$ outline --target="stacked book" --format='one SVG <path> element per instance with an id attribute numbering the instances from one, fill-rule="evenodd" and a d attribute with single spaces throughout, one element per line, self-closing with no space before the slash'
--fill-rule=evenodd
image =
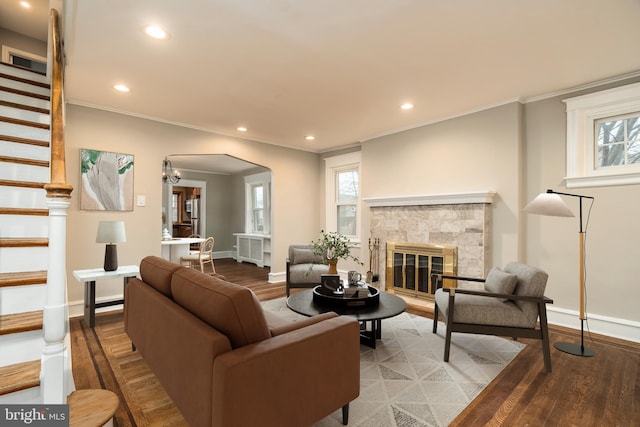
<path id="1" fill-rule="evenodd" d="M 367 285 L 363 282 L 359 282 L 353 285 L 349 285 L 344 288 L 344 298 L 366 298 L 369 294 L 369 290 Z"/>

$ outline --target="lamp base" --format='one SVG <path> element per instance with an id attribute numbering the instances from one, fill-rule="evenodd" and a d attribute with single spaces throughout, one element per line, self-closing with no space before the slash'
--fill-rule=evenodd
<path id="1" fill-rule="evenodd" d="M 114 244 L 107 244 L 105 249 L 104 266 L 104 271 L 113 271 L 117 270 L 118 266 L 117 253 L 117 246 Z"/>
<path id="2" fill-rule="evenodd" d="M 563 352 L 577 356 L 586 357 L 591 357 L 595 355 L 595 352 L 592 350 L 579 344 L 563 342 L 558 342 L 554 344 L 555 348 Z"/>

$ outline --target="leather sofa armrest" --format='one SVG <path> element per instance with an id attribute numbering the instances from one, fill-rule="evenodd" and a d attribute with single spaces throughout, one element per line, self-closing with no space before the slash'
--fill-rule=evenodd
<path id="1" fill-rule="evenodd" d="M 272 336 L 280 335 L 315 324 L 330 318 L 339 316 L 333 312 L 327 312 L 314 316 L 306 318 L 301 319 L 290 323 L 285 326 L 277 327 L 271 329 Z"/>
<path id="2" fill-rule="evenodd" d="M 354 318 L 338 316 L 219 355 L 214 361 L 213 374 L 213 399 L 212 426 L 249 425 L 310 425 L 344 406 L 359 395 L 360 379 L 360 359 L 359 324 Z"/>

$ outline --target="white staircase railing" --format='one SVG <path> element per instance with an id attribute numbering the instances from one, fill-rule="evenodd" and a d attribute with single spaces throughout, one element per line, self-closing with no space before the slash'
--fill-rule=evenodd
<path id="1" fill-rule="evenodd" d="M 66 218 L 73 187 L 66 183 L 63 104 L 63 52 L 60 37 L 60 26 L 58 12 L 52 8 L 50 18 L 50 44 L 52 63 L 51 86 L 51 144 L 50 183 L 45 185 L 49 215 L 49 256 L 46 300 L 43 313 L 44 345 L 41 361 L 41 394 L 43 403 L 59 404 L 66 403 L 67 396 L 74 387 L 72 378 L 70 349 L 68 345 L 68 307 L 66 289 Z"/>

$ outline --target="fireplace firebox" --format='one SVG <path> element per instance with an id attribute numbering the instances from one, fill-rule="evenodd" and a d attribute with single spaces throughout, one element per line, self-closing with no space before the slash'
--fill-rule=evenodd
<path id="1" fill-rule="evenodd" d="M 457 275 L 457 247 L 441 245 L 392 242 L 387 242 L 386 267 L 385 281 L 387 290 L 400 294 L 421 298 L 433 300 L 436 289 L 436 283 L 431 280 L 431 274 L 444 274 Z"/>

